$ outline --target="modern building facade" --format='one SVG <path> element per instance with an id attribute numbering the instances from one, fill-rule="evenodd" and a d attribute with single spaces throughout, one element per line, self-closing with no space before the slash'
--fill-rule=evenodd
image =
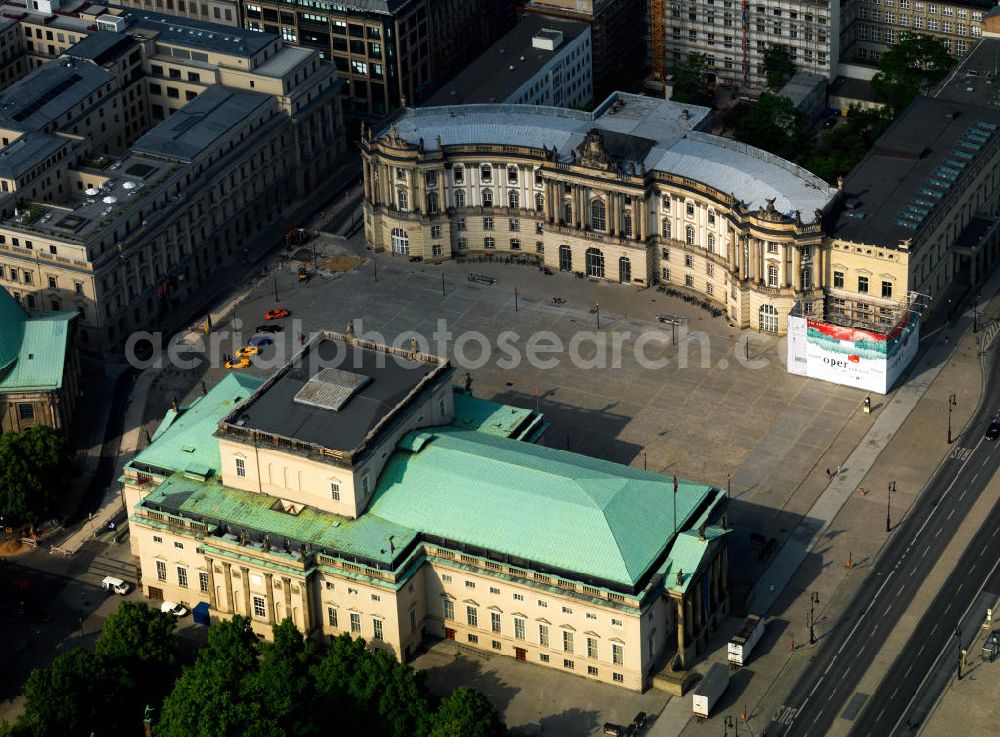
<path id="1" fill-rule="evenodd" d="M 939 39 L 953 56 L 960 58 L 966 55 L 983 35 L 984 17 L 995 5 L 991 0 L 970 0 L 966 2 L 919 2 L 915 0 L 857 0 L 856 38 L 850 59 L 871 63 L 877 62 L 881 53 L 907 32 L 925 34 Z"/>
<path id="2" fill-rule="evenodd" d="M 79 363 L 75 348 L 74 321 L 77 316 L 74 312 L 28 312 L 4 289 L 0 288 L 0 413 L 2 430 L 18 432 L 37 425 L 42 425 L 65 431 L 70 425 L 79 392 Z"/>
<path id="3" fill-rule="evenodd" d="M 115 5 L 136 10 L 149 11 L 177 17 L 203 21 L 226 26 L 241 27 L 240 6 L 238 0 L 119 0 Z M 72 5 L 76 3 L 66 3 L 63 5 Z"/>
<path id="4" fill-rule="evenodd" d="M 333 69 L 314 51 L 285 45 L 274 35 L 131 11 L 101 12 L 98 16 L 63 14 L 47 25 L 71 44 L 58 59 L 46 61 L 0 93 L 0 262 L 3 285 L 29 309 L 76 310 L 81 347 L 98 352 L 120 347 L 132 331 L 159 327 L 224 264 L 243 256 L 246 239 L 324 179 L 345 147 L 338 83 Z M 121 26 L 125 31 L 92 31 L 93 22 Z"/>
<path id="5" fill-rule="evenodd" d="M 825 0 L 696 0 L 687 4 L 671 0 L 651 0 L 647 5 L 648 19 L 646 36 L 653 75 L 662 80 L 672 73 L 674 66 L 694 52 L 707 56 L 709 69 L 719 83 L 746 89 L 761 89 L 766 86 L 766 73 L 763 66 L 764 53 L 770 45 L 786 46 L 797 70 L 834 78 L 839 59 L 841 40 L 841 2 Z"/>
<path id="6" fill-rule="evenodd" d="M 280 35 L 283 40 L 315 50 L 335 64 L 338 75 L 344 80 L 345 109 L 360 117 L 381 118 L 404 104 L 419 104 L 447 80 L 454 76 L 515 24 L 514 3 L 510 0 L 357 0 L 336 3 L 312 0 L 261 0 L 243 4 L 243 17 L 246 28 Z"/>
<path id="7" fill-rule="evenodd" d="M 131 547 L 140 560 L 144 594 L 207 607 L 213 619 L 245 614 L 259 634 L 269 637 L 271 625 L 288 617 L 310 637 L 351 633 L 406 660 L 425 638 L 442 638 L 634 690 L 645 689 L 655 671 L 675 661 L 687 667 L 729 606 L 725 491 L 537 445 L 546 423 L 536 412 L 482 401 L 451 385 L 452 369 L 444 359 L 356 340 L 349 332 L 317 334 L 296 361 L 265 381 L 232 374 L 191 405 L 170 411 L 148 446 L 126 467 L 124 491 L 130 513 Z"/>
<path id="8" fill-rule="evenodd" d="M 515 27 L 427 100 L 424 106 L 494 103 L 504 103 L 583 108 L 593 103 L 591 26 L 580 22 L 528 14 Z"/>
<path id="9" fill-rule="evenodd" d="M 595 99 L 602 99 L 612 91 L 634 83 L 641 78 L 645 63 L 641 41 L 642 35 L 643 0 L 530 0 L 523 9 L 524 13 L 584 22 L 591 26 L 591 37 Z"/>
<path id="10" fill-rule="evenodd" d="M 699 131 L 709 110 L 635 95 L 614 93 L 591 114 L 556 108 L 522 108 L 502 105 L 408 110 L 383 131 L 364 136 L 365 224 L 369 249 L 434 261 L 472 254 L 528 255 L 555 270 L 643 287 L 659 282 L 687 289 L 720 305 L 735 324 L 769 332 L 784 332 L 785 318 L 795 301 L 821 295 L 829 278 L 820 255 L 823 239 L 822 221 L 839 193 L 805 170 L 762 151 Z"/>

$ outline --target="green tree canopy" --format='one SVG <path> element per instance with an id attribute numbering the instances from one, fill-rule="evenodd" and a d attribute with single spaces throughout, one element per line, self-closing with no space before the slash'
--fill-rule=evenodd
<path id="1" fill-rule="evenodd" d="M 435 715 L 430 737 L 502 737 L 508 733 L 503 721 L 495 708 L 479 691 L 466 687 L 457 688 L 449 697 L 442 701 Z"/>
<path id="2" fill-rule="evenodd" d="M 24 690 L 25 702 L 24 711 L 15 724 L 14 733 L 25 737 L 48 737 L 52 735 L 87 735 L 94 731 L 104 734 L 120 734 L 124 723 L 119 721 L 120 713 L 116 707 L 121 704 L 125 696 L 127 675 L 122 670 L 91 651 L 83 648 L 77 648 L 55 658 L 51 668 L 33 670 L 29 677 Z"/>
<path id="3" fill-rule="evenodd" d="M 870 81 L 876 94 L 897 113 L 908 105 L 916 95 L 942 80 L 955 62 L 941 41 L 929 35 L 909 32 L 901 34 L 898 42 L 889 47 L 879 58 L 879 70 Z"/>
<path id="4" fill-rule="evenodd" d="M 20 432 L 7 432 L 0 435 L 0 513 L 4 518 L 6 524 L 18 525 L 23 524 L 34 525 L 53 516 L 55 509 L 55 503 L 70 478 L 72 463 L 72 454 L 66 439 L 57 431 L 45 426 L 36 426 Z"/>
<path id="5" fill-rule="evenodd" d="M 102 633 L 96 644 L 96 654 L 128 673 L 131 688 L 134 692 L 133 711 L 149 704 L 157 708 L 171 688 L 176 677 L 176 649 L 174 635 L 176 620 L 174 616 L 150 607 L 143 602 L 122 601 L 117 611 L 106 620 Z"/>
<path id="6" fill-rule="evenodd" d="M 892 112 L 888 109 L 863 111 L 854 109 L 851 112 L 846 121 L 823 133 L 818 143 L 803 159 L 803 166 L 832 185 L 836 185 L 839 177 L 845 176 L 861 161 L 877 139 L 887 129 L 893 118 Z"/>
<path id="7" fill-rule="evenodd" d="M 673 91 L 671 99 L 676 102 L 713 107 L 714 99 L 711 87 L 712 83 L 712 77 L 708 70 L 708 63 L 707 58 L 704 54 L 694 53 L 689 55 L 675 66 L 673 70 Z"/>
<path id="8" fill-rule="evenodd" d="M 788 47 L 783 45 L 771 44 L 765 49 L 763 56 L 763 62 L 768 88 L 777 91 L 795 74 L 795 68 Z"/>
<path id="9" fill-rule="evenodd" d="M 736 122 L 735 133 L 737 139 L 748 144 L 771 152 L 786 159 L 794 160 L 799 152 L 799 119 L 790 99 L 764 92 L 757 101 L 746 106 L 741 112 Z"/>

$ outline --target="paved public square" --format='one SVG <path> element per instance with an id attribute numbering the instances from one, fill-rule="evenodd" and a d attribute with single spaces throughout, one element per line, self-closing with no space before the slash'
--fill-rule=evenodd
<path id="1" fill-rule="evenodd" d="M 267 348 L 248 371 L 266 375 L 283 362 L 274 358 L 277 349 L 290 357 L 296 328 L 306 333 L 322 329 L 344 330 L 351 319 L 359 335 L 374 333 L 408 347 L 410 330 L 426 339 L 432 353 L 442 350 L 434 334 L 443 319 L 452 337 L 444 347 L 457 366 L 456 383 L 463 382 L 468 364 L 476 396 L 541 410 L 551 424 L 546 444 L 723 487 L 731 475 L 733 525 L 741 532 L 733 542 L 734 578 L 748 583 L 764 569 L 756 554 L 742 555 L 752 531 L 782 540 L 813 501 L 793 494 L 849 422 L 866 423 L 859 410 L 863 392 L 789 375 L 784 368 L 783 340 L 735 329 L 698 306 L 659 292 L 576 278 L 570 274 L 545 275 L 534 266 L 479 262 L 426 264 L 381 254 L 373 258 L 355 241 L 346 245 L 320 238 L 319 257 L 338 250 L 366 260 L 348 273 L 322 274 L 300 284 L 293 268 L 275 263 L 266 275 L 260 275 L 233 312 L 243 333 L 231 337 L 232 321 L 216 322 L 211 340 L 221 336 L 219 352 L 231 354 L 264 320 L 264 312 L 278 305 L 292 311 L 276 346 Z M 146 421 L 157 421 L 173 396 L 192 398 L 202 380 L 213 385 L 226 369 L 202 367 L 194 370 L 166 369 L 156 383 Z M 530 337 L 539 333 L 561 341 L 566 351 L 536 354 L 556 365 L 544 369 L 525 360 Z M 687 332 L 656 321 L 661 313 L 687 318 Z M 490 345 L 490 358 L 483 363 L 479 338 L 468 338 L 467 331 L 478 331 Z M 496 284 L 473 283 L 466 277 L 473 272 L 495 276 Z M 516 349 L 521 361 L 514 367 L 510 357 Z M 664 359 L 668 363 L 658 369 L 647 366 Z"/>

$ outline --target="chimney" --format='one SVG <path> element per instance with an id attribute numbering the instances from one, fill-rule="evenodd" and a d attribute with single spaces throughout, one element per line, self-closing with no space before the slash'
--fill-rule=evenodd
<path id="1" fill-rule="evenodd" d="M 844 180 L 842 176 L 838 176 L 837 181 L 837 189 L 843 192 Z"/>

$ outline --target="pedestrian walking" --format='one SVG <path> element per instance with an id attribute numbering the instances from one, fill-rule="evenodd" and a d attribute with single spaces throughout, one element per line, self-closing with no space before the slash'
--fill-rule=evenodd
<path id="1" fill-rule="evenodd" d="M 828 467 L 826 470 L 826 474 L 828 478 L 828 482 L 832 477 L 832 474 L 830 469 Z"/>

